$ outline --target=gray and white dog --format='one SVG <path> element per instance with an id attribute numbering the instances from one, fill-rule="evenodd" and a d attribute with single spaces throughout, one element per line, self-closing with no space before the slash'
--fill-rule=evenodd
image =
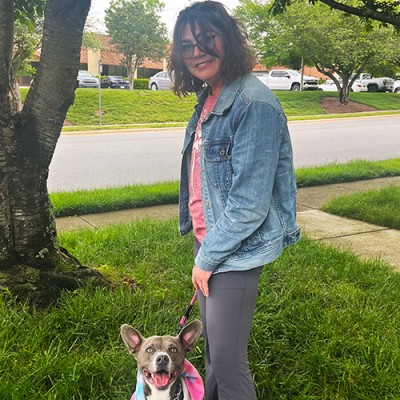
<path id="1" fill-rule="evenodd" d="M 130 353 L 135 357 L 138 367 L 138 376 L 136 390 L 132 398 L 136 400 L 193 400 L 202 399 L 204 394 L 203 383 L 199 374 L 185 357 L 194 347 L 201 333 L 202 327 L 201 321 L 195 320 L 183 328 L 178 336 L 161 336 L 143 337 L 139 331 L 127 324 L 121 325 L 121 336 Z"/>

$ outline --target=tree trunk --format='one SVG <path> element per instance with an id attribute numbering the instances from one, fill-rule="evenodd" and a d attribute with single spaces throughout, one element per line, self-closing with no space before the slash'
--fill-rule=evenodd
<path id="1" fill-rule="evenodd" d="M 343 85 L 340 89 L 339 94 L 339 100 L 341 104 L 346 105 L 349 103 L 349 87 L 347 83 L 345 84 L 343 81 Z"/>
<path id="2" fill-rule="evenodd" d="M 340 92 L 340 103 L 346 105 L 349 103 L 349 97 L 351 88 L 356 78 L 356 76 L 355 75 L 352 79 L 351 77 L 352 75 L 353 74 L 349 73 L 347 74 L 343 74 L 342 77 L 342 88 Z"/>
<path id="3" fill-rule="evenodd" d="M 42 271 L 57 270 L 62 263 L 64 269 L 66 258 L 59 248 L 54 216 L 47 188 L 47 181 L 50 163 L 68 110 L 73 100 L 76 78 L 80 61 L 80 51 L 84 24 L 90 7 L 90 0 L 48 0 L 46 6 L 40 65 L 22 110 L 19 103 L 19 92 L 10 71 L 11 59 L 11 51 L 5 46 L 6 51 L 0 51 L 0 269 L 8 272 L 0 274 L 0 286 L 7 286 L 3 276 L 16 274 L 21 271 L 21 265 L 33 267 Z M 14 21 L 13 0 L 0 0 L 0 43 L 12 43 L 13 29 L 9 21 Z"/>
<path id="4" fill-rule="evenodd" d="M 135 74 L 134 67 L 134 56 L 132 56 L 129 52 L 127 55 L 126 53 L 127 66 L 128 78 L 130 89 L 131 90 L 135 89 L 134 88 L 134 72 Z"/>

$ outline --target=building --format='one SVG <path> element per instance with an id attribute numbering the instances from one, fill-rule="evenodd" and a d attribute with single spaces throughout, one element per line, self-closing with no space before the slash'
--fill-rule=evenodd
<path id="1" fill-rule="evenodd" d="M 80 69 L 87 70 L 95 75 L 99 75 L 99 63 L 101 59 L 101 75 L 117 75 L 126 77 L 128 74 L 126 68 L 123 64 L 124 54 L 120 53 L 111 42 L 111 37 L 104 35 L 97 35 L 101 43 L 100 49 L 94 50 L 82 47 L 80 60 L 81 64 Z M 152 76 L 156 73 L 165 69 L 166 67 L 166 60 L 157 62 L 146 59 L 136 72 L 136 78 L 148 78 Z"/>

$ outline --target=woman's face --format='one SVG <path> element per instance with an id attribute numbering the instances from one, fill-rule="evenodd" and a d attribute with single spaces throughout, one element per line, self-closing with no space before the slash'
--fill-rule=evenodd
<path id="1" fill-rule="evenodd" d="M 222 60 L 224 55 L 224 51 L 222 39 L 217 31 L 209 31 L 206 38 L 201 38 L 200 31 L 198 26 L 195 27 L 195 34 L 201 40 L 196 40 L 192 32 L 189 24 L 187 24 L 182 31 L 181 38 L 181 42 L 182 56 L 186 66 L 191 74 L 195 77 L 207 83 L 212 89 L 212 95 L 218 95 L 223 87 L 223 81 L 221 77 Z M 214 50 L 218 57 L 205 53 L 205 47 Z"/>

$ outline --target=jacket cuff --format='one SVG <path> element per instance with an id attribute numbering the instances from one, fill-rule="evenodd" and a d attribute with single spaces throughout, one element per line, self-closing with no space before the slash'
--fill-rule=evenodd
<path id="1" fill-rule="evenodd" d="M 208 272 L 213 272 L 216 268 L 218 265 L 218 263 L 212 262 L 212 261 L 205 258 L 201 253 L 201 249 L 200 249 L 195 259 L 195 265 L 199 267 L 201 269 Z"/>

